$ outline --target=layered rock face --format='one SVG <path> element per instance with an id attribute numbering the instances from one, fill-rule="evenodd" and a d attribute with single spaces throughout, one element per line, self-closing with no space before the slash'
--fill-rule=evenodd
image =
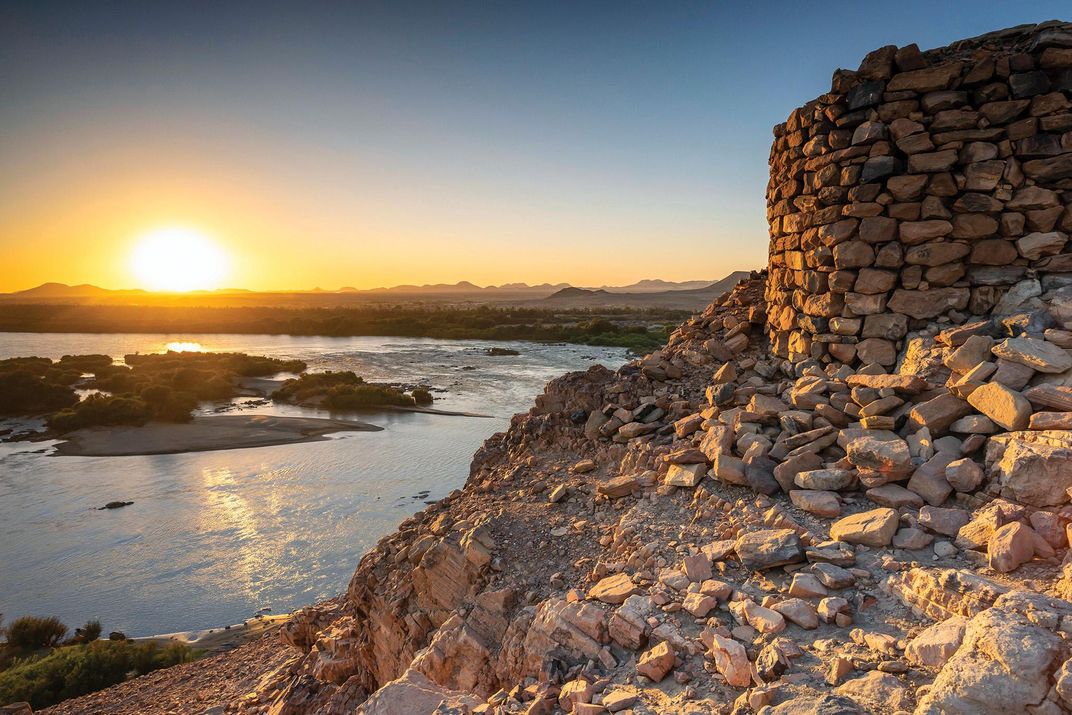
<path id="1" fill-rule="evenodd" d="M 855 72 L 838 70 L 829 92 L 796 110 L 774 130 L 767 198 L 770 229 L 770 277 L 766 293 L 772 349 L 778 356 L 893 365 L 908 332 L 941 318 L 961 322 L 966 314 L 988 314 L 998 308 L 1011 288 L 1025 279 L 1037 280 L 1036 292 L 1067 283 L 1072 272 L 1072 101 L 1072 47 L 1067 23 L 1012 28 L 924 53 L 915 46 L 887 46 L 870 53 Z"/>

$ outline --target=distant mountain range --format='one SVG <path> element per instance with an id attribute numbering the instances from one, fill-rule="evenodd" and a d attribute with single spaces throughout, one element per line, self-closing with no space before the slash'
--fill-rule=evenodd
<path id="1" fill-rule="evenodd" d="M 160 302 L 180 304 L 223 305 L 339 306 L 375 302 L 492 303 L 569 308 L 582 307 L 654 307 L 691 310 L 702 308 L 713 298 L 730 289 L 749 273 L 740 271 L 715 281 L 707 280 L 675 282 L 656 279 L 645 279 L 629 285 L 592 288 L 575 287 L 565 283 L 532 285 L 516 283 L 482 287 L 467 281 L 450 284 L 404 285 L 371 289 L 342 288 L 336 291 L 318 288 L 299 291 L 252 291 L 241 289 L 224 289 L 176 294 L 161 294 L 138 289 L 112 290 L 88 284 L 72 285 L 51 282 L 26 290 L 0 294 L 0 301 L 11 303 L 123 303 Z"/>
<path id="2" fill-rule="evenodd" d="M 632 284 L 620 286 L 575 287 L 567 283 L 531 285 L 519 282 L 500 285 L 479 286 L 467 280 L 452 284 L 401 285 L 368 289 L 344 287 L 336 291 L 318 288 L 307 290 L 253 291 L 229 288 L 213 290 L 191 291 L 195 294 L 268 293 L 300 294 L 305 293 L 408 294 L 533 293 L 551 296 L 564 290 L 573 290 L 595 293 L 601 292 L 614 294 L 647 293 L 704 289 L 716 284 L 721 284 L 733 276 L 745 276 L 746 272 L 738 272 L 720 280 L 697 280 L 677 282 L 654 279 L 644 279 Z M 48 282 L 30 289 L 0 294 L 5 297 L 36 298 L 86 298 L 125 295 L 154 295 L 149 291 L 138 289 L 109 289 L 89 284 L 70 285 L 56 282 Z"/>
<path id="3" fill-rule="evenodd" d="M 89 284 L 69 285 L 56 282 L 48 282 L 33 288 L 9 293 L 0 293 L 0 297 L 37 298 L 51 299 L 66 298 L 89 298 L 96 297 L 153 295 L 152 292 L 141 289 L 108 289 Z M 219 294 L 250 293 L 250 290 L 226 288 L 209 291 L 189 291 L 193 294 Z"/>

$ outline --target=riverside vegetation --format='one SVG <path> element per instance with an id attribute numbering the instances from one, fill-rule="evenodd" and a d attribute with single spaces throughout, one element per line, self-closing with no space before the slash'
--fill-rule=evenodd
<path id="1" fill-rule="evenodd" d="M 123 681 L 132 675 L 143 675 L 152 671 L 192 660 L 196 654 L 185 646 L 176 642 L 161 648 L 156 642 L 136 643 L 129 641 L 120 633 L 112 633 L 107 640 L 100 640 L 102 629 L 98 621 L 89 621 L 69 638 L 65 638 L 69 628 L 54 617 L 28 617 L 18 617 L 0 631 L 0 703 L 26 702 L 35 708 L 43 708 L 63 700 L 99 690 Z"/>
<path id="2" fill-rule="evenodd" d="M 626 347 L 638 352 L 650 350 L 664 344 L 672 326 L 688 315 L 687 311 L 656 309 L 577 310 L 571 309 L 436 306 L 378 306 L 333 308 L 138 306 L 114 305 L 16 305 L 0 305 L 0 332 L 181 333 L 287 334 L 291 335 L 420 337 L 447 339 L 518 340 L 561 342 L 608 347 Z"/>
<path id="3" fill-rule="evenodd" d="M 226 400 L 241 394 L 239 379 L 246 377 L 261 377 L 284 373 L 303 373 L 307 367 L 304 362 L 232 353 L 169 352 L 162 354 L 134 354 L 125 356 L 123 365 L 116 365 L 108 355 L 67 355 L 56 361 L 38 357 L 0 359 L 0 414 L 11 416 L 47 415 L 47 426 L 60 434 L 85 427 L 141 425 L 150 421 L 187 422 L 201 401 Z M 345 410 L 384 406 L 430 405 L 433 397 L 426 387 L 414 387 L 409 394 L 394 385 L 368 383 L 352 372 L 311 373 L 286 381 L 273 396 L 274 400 Z M 75 388 L 98 391 L 80 400 Z"/>

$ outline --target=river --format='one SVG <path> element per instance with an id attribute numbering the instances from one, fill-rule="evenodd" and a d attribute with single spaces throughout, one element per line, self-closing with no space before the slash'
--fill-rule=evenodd
<path id="1" fill-rule="evenodd" d="M 102 353 L 121 359 L 124 354 L 180 348 L 235 352 L 305 360 L 311 370 L 350 369 L 369 380 L 428 384 L 434 388 L 437 408 L 491 415 L 484 418 L 364 411 L 359 418 L 386 428 L 381 432 L 343 433 L 325 441 L 280 446 L 158 456 L 98 457 L 51 456 L 50 443 L 0 443 L 0 611 L 7 621 L 21 615 L 56 615 L 72 628 L 96 617 L 107 633 L 116 629 L 132 636 L 215 627 L 239 622 L 258 613 L 283 613 L 343 592 L 362 554 L 408 515 L 464 484 L 473 453 L 488 436 L 507 428 L 511 416 L 528 408 L 550 378 L 599 363 L 615 368 L 627 360 L 625 350 L 574 345 L 361 337 L 338 338 L 260 335 L 0 334 L 0 357 Z M 274 405 L 243 406 L 244 414 L 327 416 L 324 412 Z M 518 349 L 519 356 L 488 356 L 485 351 L 492 346 Z M 97 509 L 113 499 L 135 502 L 116 511 Z M 25 427 L 26 423 L 7 420 L 0 427 Z"/>

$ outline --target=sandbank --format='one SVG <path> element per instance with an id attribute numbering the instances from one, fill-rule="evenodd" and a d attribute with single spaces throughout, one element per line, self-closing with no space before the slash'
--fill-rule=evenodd
<path id="1" fill-rule="evenodd" d="M 214 415 L 195 417 L 190 423 L 172 423 L 152 422 L 142 426 L 93 427 L 67 433 L 56 447 L 55 455 L 80 456 L 124 456 L 168 454 L 270 446 L 323 440 L 327 434 L 345 431 L 380 431 L 382 427 L 359 421 L 304 417 L 289 417 L 265 415 Z"/>

